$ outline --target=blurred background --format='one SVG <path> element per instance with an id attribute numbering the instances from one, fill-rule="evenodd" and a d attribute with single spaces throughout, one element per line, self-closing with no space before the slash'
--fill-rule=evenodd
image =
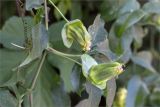
<path id="1" fill-rule="evenodd" d="M 65 16 L 70 20 L 77 19 L 81 19 L 84 24 L 87 28 L 92 24 L 96 16 L 100 14 L 102 19 L 105 21 L 105 27 L 106 31 L 110 34 L 108 37 L 109 41 L 110 49 L 119 56 L 127 48 L 131 51 L 126 51 L 131 54 L 125 58 L 126 64 L 125 72 L 121 75 L 119 77 L 117 81 L 117 92 L 116 97 L 114 103 L 114 107 L 125 107 L 126 104 L 129 107 L 133 107 L 129 105 L 134 103 L 135 107 L 160 107 L 160 1 L 158 0 L 98 0 L 52 0 L 58 7 Z M 18 12 L 17 4 L 15 0 L 0 0 L 0 26 L 1 30 L 7 20 L 13 16 L 17 16 L 22 17 Z M 113 27 L 118 29 L 118 27 L 123 25 L 124 26 L 126 25 L 134 28 L 134 32 L 127 34 L 133 36 L 133 40 L 124 39 L 123 36 L 118 37 L 115 39 L 109 37 L 111 35 Z M 49 10 L 49 26 L 59 22 L 63 20 L 57 11 L 49 4 L 50 9 Z M 148 13 L 139 20 L 135 19 L 139 14 L 130 15 L 128 19 L 122 17 L 120 16 L 124 16 L 130 12 L 139 9 L 144 9 Z M 76 105 L 82 98 L 77 94 L 72 92 L 70 94 L 71 102 L 72 106 Z M 100 104 L 100 106 L 105 106 L 105 98 L 102 97 Z M 24 16 L 32 16 L 31 12 L 26 11 Z M 121 46 L 117 45 L 116 42 L 124 44 Z M 18 0 L 23 3 L 20 5 L 24 5 L 24 0 Z M 85 96 L 86 92 L 83 92 L 81 96 Z M 146 6 L 147 3 L 151 3 L 152 5 L 149 4 Z M 128 44 L 131 47 L 127 47 Z M 126 30 L 127 28 L 122 29 Z"/>

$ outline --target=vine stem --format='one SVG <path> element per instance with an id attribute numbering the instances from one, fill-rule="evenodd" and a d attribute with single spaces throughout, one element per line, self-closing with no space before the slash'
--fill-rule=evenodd
<path id="1" fill-rule="evenodd" d="M 44 52 L 41 59 L 38 69 L 32 82 L 30 89 L 28 89 L 30 94 L 29 93 L 30 106 L 31 107 L 33 107 L 33 97 L 32 92 L 35 87 L 36 82 L 40 73 L 42 67 L 46 56 L 47 54 L 48 53 Z"/>
<path id="2" fill-rule="evenodd" d="M 50 0 L 49 1 L 60 14 L 67 23 L 70 21 L 61 13 L 61 12 L 54 3 Z"/>
<path id="3" fill-rule="evenodd" d="M 46 29 L 48 32 L 48 15 L 47 6 L 47 2 L 48 1 L 44 0 L 44 4 L 45 12 L 45 21 Z"/>
<path id="4" fill-rule="evenodd" d="M 37 71 L 34 78 L 32 83 L 30 89 L 29 88 L 30 92 L 29 95 L 30 107 L 33 107 L 33 93 L 32 92 L 35 87 L 36 82 L 40 73 L 42 67 L 45 60 L 46 55 L 47 55 L 46 51 L 45 50 L 42 56 L 42 59 L 41 60 Z M 46 29 L 48 32 L 48 18 L 47 5 L 47 1 L 45 0 L 44 1 L 45 15 L 45 21 Z"/>
<path id="5" fill-rule="evenodd" d="M 75 60 L 69 57 L 81 57 L 81 55 L 76 55 L 63 53 L 56 50 L 50 47 L 49 46 L 46 50 L 52 53 L 65 58 L 69 60 L 78 64 L 78 65 L 82 66 L 82 64 Z"/>
<path id="6" fill-rule="evenodd" d="M 48 51 L 58 55 L 63 56 L 61 55 L 68 57 L 81 57 L 81 55 L 68 54 L 58 51 L 56 49 L 49 47 L 47 49 Z"/>

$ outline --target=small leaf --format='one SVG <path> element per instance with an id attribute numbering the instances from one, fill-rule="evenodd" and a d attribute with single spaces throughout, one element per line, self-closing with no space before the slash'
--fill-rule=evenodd
<path id="1" fill-rule="evenodd" d="M 84 54 L 81 56 L 82 64 L 82 68 L 83 74 L 87 79 L 89 74 L 89 70 L 93 65 L 97 65 L 97 62 L 90 56 L 86 54 Z"/>
<path id="2" fill-rule="evenodd" d="M 48 39 L 47 34 L 47 33 L 44 26 L 41 24 L 37 24 L 32 30 L 32 45 L 33 43 L 32 49 L 28 56 L 19 66 L 20 67 L 24 66 L 25 65 L 26 65 L 37 58 L 41 56 L 44 49 L 47 48 Z"/>
<path id="3" fill-rule="evenodd" d="M 44 3 L 44 0 L 26 0 L 25 6 L 26 10 L 30 10 L 29 11 L 33 9 L 36 9 L 42 7 L 42 5 L 40 4 Z"/>
<path id="4" fill-rule="evenodd" d="M 92 36 L 92 46 L 90 47 L 92 47 L 105 40 L 108 34 L 104 27 L 105 23 L 100 17 L 100 15 L 97 15 L 94 21 L 93 25 L 89 26 L 88 31 L 91 36 Z"/>
<path id="5" fill-rule="evenodd" d="M 17 107 L 18 106 L 18 102 L 15 98 L 9 91 L 4 89 L 0 89 L 0 106 L 3 107 Z"/>
<path id="6" fill-rule="evenodd" d="M 106 98 L 106 103 L 107 107 L 112 107 L 112 106 L 114 99 L 116 91 L 116 83 L 115 78 L 110 79 L 107 83 L 107 91 L 106 89 L 107 93 Z"/>
<path id="7" fill-rule="evenodd" d="M 138 53 L 137 54 L 132 56 L 131 58 L 134 63 L 139 65 L 153 72 L 154 73 L 156 73 L 156 70 L 152 67 L 151 62 L 152 64 L 152 56 L 150 52 L 148 51 L 142 51 Z"/>

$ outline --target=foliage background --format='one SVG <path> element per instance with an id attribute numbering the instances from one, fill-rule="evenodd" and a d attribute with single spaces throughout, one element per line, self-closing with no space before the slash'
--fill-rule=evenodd
<path id="1" fill-rule="evenodd" d="M 105 28 L 108 33 L 107 37 L 109 42 L 109 47 L 106 48 L 106 44 L 102 43 L 99 47 L 99 51 L 103 51 L 104 55 L 109 56 L 111 51 L 115 53 L 111 55 L 113 59 L 118 58 L 113 56 L 115 55 L 120 56 L 123 52 L 125 55 L 122 59 L 123 62 L 127 62 L 125 71 L 117 80 L 117 93 L 113 105 L 116 107 L 143 107 L 147 106 L 156 107 L 160 106 L 160 30 L 160 0 L 87 0 L 52 0 L 59 8 L 66 17 L 71 20 L 78 18 L 82 20 L 87 28 L 92 24 L 97 14 L 101 14 L 101 18 L 105 21 Z M 19 16 L 15 1 L 9 0 L 0 0 L 0 29 L 1 27 L 0 36 L 0 84 L 0 106 L 5 107 L 16 107 L 19 97 L 18 95 L 24 91 L 19 85 L 20 84 L 26 87 L 29 86 L 38 64 L 38 59 L 23 69 L 20 78 L 16 79 L 16 73 L 10 70 L 20 64 L 27 54 L 26 53 L 11 46 L 10 42 L 14 41 L 19 44 L 24 40 L 23 34 L 24 28 L 20 18 L 14 17 L 12 16 Z M 81 84 L 85 81 L 82 75 L 78 72 L 77 68 L 73 69 L 74 63 L 68 61 L 55 55 L 54 56 L 48 55 L 37 83 L 34 93 L 34 107 L 52 107 L 53 105 L 58 107 L 73 106 L 77 105 L 80 101 L 88 97 L 88 92 L 83 89 Z M 74 47 L 70 50 L 66 49 L 63 45 L 60 34 L 62 28 L 64 24 L 64 22 L 61 17 L 51 5 L 47 5 L 50 7 L 49 18 L 49 23 L 50 27 L 48 32 L 49 40 L 55 49 L 65 52 L 73 53 L 78 53 L 78 50 Z M 99 106 L 104 106 L 107 104 L 104 95 L 101 99 Z M 107 61 L 103 55 L 101 56 L 101 61 Z M 31 16 L 31 12 L 26 12 L 25 15 L 27 16 Z M 26 98 L 23 105 L 27 107 L 27 98 Z M 16 86 L 20 87 L 19 91 L 16 91 L 17 87 Z M 10 28 L 14 28 L 13 32 Z M 49 94 L 51 90 L 53 94 Z M 81 91 L 81 96 L 78 95 Z"/>

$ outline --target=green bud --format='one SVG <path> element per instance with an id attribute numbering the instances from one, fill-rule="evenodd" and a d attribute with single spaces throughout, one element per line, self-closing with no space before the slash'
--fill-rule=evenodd
<path id="1" fill-rule="evenodd" d="M 105 63 L 92 66 L 89 71 L 89 75 L 88 77 L 91 82 L 98 87 L 102 89 L 104 89 L 106 86 L 106 82 L 112 78 L 117 76 L 123 72 L 124 71 L 123 68 L 123 64 L 116 62 L 111 62 L 109 63 Z"/>
<path id="2" fill-rule="evenodd" d="M 121 88 L 117 90 L 119 91 L 117 92 L 114 104 L 115 107 L 125 107 L 126 100 L 127 94 L 127 90 L 125 88 Z"/>
<path id="3" fill-rule="evenodd" d="M 76 20 L 71 21 L 65 24 L 63 29 L 62 30 L 62 36 L 63 42 L 66 47 L 70 48 L 74 40 L 78 42 L 81 46 L 84 51 L 86 51 L 90 50 L 91 42 L 91 37 L 87 30 L 83 24 L 80 20 L 76 19 Z"/>

